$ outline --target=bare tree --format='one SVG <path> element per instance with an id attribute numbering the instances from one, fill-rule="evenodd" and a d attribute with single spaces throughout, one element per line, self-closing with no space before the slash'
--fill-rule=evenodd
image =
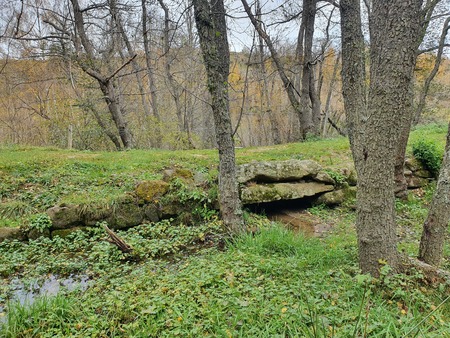
<path id="1" fill-rule="evenodd" d="M 341 23 L 343 68 L 342 72 L 344 98 L 354 161 L 358 176 L 357 209 L 356 225 L 357 229 L 360 266 L 363 272 L 378 276 L 381 264 L 388 264 L 395 270 L 400 268 L 400 260 L 396 247 L 396 232 L 394 186 L 394 165 L 397 152 L 396 146 L 400 140 L 399 130 L 405 130 L 409 120 L 401 115 L 412 111 L 412 84 L 417 42 L 421 23 L 422 0 L 396 0 L 388 2 L 377 0 L 372 1 L 372 6 L 369 18 L 370 26 L 370 81 L 367 104 L 362 100 L 365 96 L 365 84 L 363 52 L 364 44 L 361 28 L 359 0 L 341 0 Z"/>
<path id="2" fill-rule="evenodd" d="M 230 60 L 224 4 L 222 0 L 193 0 L 195 19 L 199 35 L 201 48 L 208 79 L 208 87 L 211 97 L 211 105 L 213 112 L 219 155 L 219 202 L 222 218 L 226 227 L 234 234 L 244 231 L 244 226 L 236 176 L 235 156 L 231 122 L 229 110 L 228 89 L 228 81 Z"/>

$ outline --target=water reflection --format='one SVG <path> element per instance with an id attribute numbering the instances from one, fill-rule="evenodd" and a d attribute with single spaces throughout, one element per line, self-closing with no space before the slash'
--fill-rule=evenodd
<path id="1" fill-rule="evenodd" d="M 84 291 L 88 288 L 89 280 L 88 276 L 82 275 L 71 275 L 68 277 L 61 277 L 51 274 L 44 278 L 38 279 L 30 283 L 25 283 L 21 278 L 13 278 L 9 284 L 9 293 L 8 297 L 4 297 L 11 303 L 19 302 L 22 305 L 32 305 L 38 297 L 45 296 L 55 296 L 62 290 L 70 292 L 77 290 Z M 0 323 L 6 322 L 7 314 L 5 315 L 5 309 L 0 303 Z"/>

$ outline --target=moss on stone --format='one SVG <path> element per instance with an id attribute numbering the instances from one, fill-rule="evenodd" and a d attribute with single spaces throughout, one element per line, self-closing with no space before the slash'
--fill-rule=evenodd
<path id="1" fill-rule="evenodd" d="M 161 180 L 154 180 L 150 181 L 144 181 L 138 184 L 135 189 L 136 194 L 139 199 L 147 203 L 153 202 L 157 200 L 163 196 L 169 189 L 170 185 L 166 182 Z"/>

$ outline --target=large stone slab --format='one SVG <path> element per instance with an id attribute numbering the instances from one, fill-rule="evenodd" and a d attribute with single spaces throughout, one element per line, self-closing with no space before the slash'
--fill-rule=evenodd
<path id="1" fill-rule="evenodd" d="M 320 172 L 322 168 L 317 162 L 309 160 L 288 160 L 284 161 L 254 162 L 237 166 L 237 175 L 239 184 L 252 181 L 261 182 L 267 182 L 296 181 L 301 180 L 306 177 L 315 177 Z"/>
<path id="2" fill-rule="evenodd" d="M 242 187 L 241 194 L 242 203 L 247 204 L 270 202 L 280 200 L 300 199 L 301 198 L 314 196 L 321 193 L 331 191 L 335 188 L 333 185 L 326 184 L 315 182 L 301 182 L 297 183 L 284 183 L 262 184 L 258 184 Z"/>

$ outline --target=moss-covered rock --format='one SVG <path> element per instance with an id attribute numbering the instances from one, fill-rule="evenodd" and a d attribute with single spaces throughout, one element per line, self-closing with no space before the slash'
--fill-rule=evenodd
<path id="1" fill-rule="evenodd" d="M 159 221 L 159 210 L 157 206 L 153 204 L 148 204 L 143 207 L 144 221 L 145 222 L 155 222 Z"/>
<path id="2" fill-rule="evenodd" d="M 161 198 L 168 191 L 170 186 L 167 182 L 160 180 L 153 180 L 149 181 L 145 181 L 141 182 L 136 186 L 135 191 L 137 197 L 141 200 L 147 203 L 153 202 Z"/>
<path id="3" fill-rule="evenodd" d="M 269 183 L 272 182 L 282 182 L 297 181 L 307 177 L 315 177 L 320 172 L 322 168 L 317 162 L 309 160 L 289 160 L 285 161 L 254 162 L 241 165 L 237 167 L 237 178 L 239 183 L 243 183 L 252 181 Z"/>
<path id="4" fill-rule="evenodd" d="M 50 229 L 45 229 L 41 230 L 37 229 L 30 229 L 27 235 L 28 239 L 33 240 L 35 240 L 41 237 L 45 237 L 50 238 L 51 236 Z"/>
<path id="5" fill-rule="evenodd" d="M 112 229 L 120 229 L 127 228 L 138 225 L 143 223 L 144 219 L 144 210 L 138 204 L 133 201 L 125 201 L 127 200 L 117 203 L 111 211 L 112 211 L 106 221 Z"/>
<path id="6" fill-rule="evenodd" d="M 70 205 L 62 204 L 64 205 L 55 206 L 48 209 L 47 213 L 51 220 L 53 229 L 63 229 L 70 228 L 75 226 L 82 225 L 83 223 L 82 215 L 80 213 L 80 209 L 79 205 Z"/>
<path id="7" fill-rule="evenodd" d="M 73 233 L 77 231 L 85 231 L 89 229 L 91 227 L 78 226 L 73 228 L 67 229 L 55 230 L 51 232 L 51 236 L 53 237 L 58 236 L 62 238 L 64 238 Z"/>
<path id="8" fill-rule="evenodd" d="M 242 188 L 241 195 L 242 203 L 247 204 L 270 202 L 280 200 L 300 199 L 301 198 L 314 196 L 321 193 L 333 190 L 335 186 L 316 182 L 301 182 L 299 183 L 285 183 L 263 184 L 255 184 Z"/>
<path id="9" fill-rule="evenodd" d="M 5 240 L 24 240 L 26 237 L 25 233 L 19 228 L 17 227 L 11 228 L 13 227 L 1 227 L 0 230 L 0 242 L 2 242 Z"/>
<path id="10" fill-rule="evenodd" d="M 338 189 L 340 190 L 336 190 L 329 192 L 325 193 L 318 197 L 316 201 L 317 204 L 324 204 L 328 206 L 333 206 L 342 204 L 346 199 L 346 195 L 344 190 L 342 189 Z"/>
<path id="11" fill-rule="evenodd" d="M 168 169 L 164 170 L 163 175 L 163 180 L 167 182 L 169 182 L 176 178 L 181 179 L 183 182 L 188 183 L 192 183 L 194 180 L 194 173 L 188 169 L 182 168 L 175 168 L 171 169 Z"/>

